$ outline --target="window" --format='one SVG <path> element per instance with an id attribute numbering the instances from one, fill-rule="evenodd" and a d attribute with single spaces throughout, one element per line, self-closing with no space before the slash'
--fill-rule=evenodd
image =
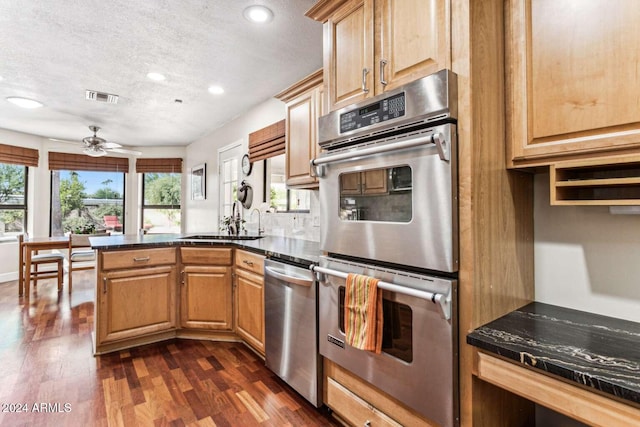
<path id="1" fill-rule="evenodd" d="M 60 236 L 70 233 L 83 234 L 89 234 L 102 230 L 108 231 L 112 234 L 124 234 L 124 228 L 123 219 L 124 205 L 125 173 L 121 172 L 64 170 L 51 170 L 51 236 Z"/>
<path id="2" fill-rule="evenodd" d="M 269 194 L 269 206 L 277 212 L 310 212 L 310 190 L 287 189 L 285 182 L 285 155 L 279 155 L 265 160 L 268 164 Z"/>
<path id="3" fill-rule="evenodd" d="M 179 233 L 181 229 L 180 227 L 181 199 L 181 173 L 142 173 L 143 194 L 142 209 L 142 226 L 146 233 Z"/>
<path id="4" fill-rule="evenodd" d="M 0 236 L 5 235 L 16 235 L 22 233 L 26 230 L 27 194 L 27 187 L 28 167 L 21 165 L 0 163 Z"/>
<path id="5" fill-rule="evenodd" d="M 242 153 L 240 144 L 228 147 L 225 147 L 218 152 L 218 159 L 220 167 L 220 221 L 223 221 L 225 217 L 231 216 L 233 205 L 237 200 L 237 191 L 239 184 L 240 170 L 239 172 L 240 160 Z"/>

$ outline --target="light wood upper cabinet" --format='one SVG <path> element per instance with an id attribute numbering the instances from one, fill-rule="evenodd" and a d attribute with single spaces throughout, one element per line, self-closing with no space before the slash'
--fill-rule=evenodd
<path id="1" fill-rule="evenodd" d="M 324 60 L 325 76 L 329 100 L 329 109 L 333 110 L 359 101 L 373 94 L 374 32 L 373 9 L 373 0 L 354 0 L 348 2 L 329 18 L 324 25 Z"/>
<path id="2" fill-rule="evenodd" d="M 342 174 L 340 177 L 340 196 L 355 195 L 363 195 L 384 194 L 388 192 L 387 177 L 386 169 L 378 169 L 362 172 L 354 172 Z"/>
<path id="3" fill-rule="evenodd" d="M 448 1 L 444 0 L 376 0 L 376 20 L 380 35 L 375 44 L 376 50 L 375 58 L 376 64 L 376 94 L 392 89 L 445 68 L 450 68 L 450 33 Z"/>
<path id="4" fill-rule="evenodd" d="M 312 18 L 324 22 L 324 78 L 328 93 L 328 109 L 332 111 L 392 89 L 451 66 L 449 0 L 350 0 L 345 2 L 321 1 L 306 14 Z"/>
<path id="5" fill-rule="evenodd" d="M 323 99 L 324 93 L 322 85 L 322 70 L 318 70 L 274 97 L 286 103 L 286 183 L 287 187 L 306 188 L 318 188 L 318 182 L 317 177 L 313 176 L 309 162 L 319 154 L 317 122 L 319 116 L 323 114 Z"/>
<path id="6" fill-rule="evenodd" d="M 550 164 L 556 161 L 589 156 L 596 157 L 640 146 L 640 73 L 636 70 L 640 59 L 640 2 L 621 0 L 614 1 L 564 2 L 519 0 L 506 1 L 507 118 L 508 166 L 526 166 Z"/>

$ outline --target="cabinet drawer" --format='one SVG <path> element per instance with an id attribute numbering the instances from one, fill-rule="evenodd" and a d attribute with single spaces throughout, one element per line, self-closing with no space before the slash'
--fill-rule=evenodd
<path id="1" fill-rule="evenodd" d="M 236 250 L 235 265 L 240 268 L 251 271 L 258 274 L 263 275 L 264 261 L 265 257 L 261 255 L 241 250 Z"/>
<path id="2" fill-rule="evenodd" d="M 146 249 L 104 252 L 102 254 L 102 270 L 108 270 L 130 268 L 136 268 L 161 265 L 172 265 L 176 264 L 176 252 L 175 248 L 157 248 L 155 249 Z"/>
<path id="3" fill-rule="evenodd" d="M 351 425 L 358 426 L 366 425 L 377 426 L 387 426 L 400 427 L 401 425 L 343 386 L 330 377 L 327 379 L 326 404 L 340 416 L 345 421 Z"/>
<path id="4" fill-rule="evenodd" d="M 213 248 L 191 247 L 181 247 L 180 249 L 181 259 L 183 264 L 221 265 L 232 265 L 232 248 Z"/>

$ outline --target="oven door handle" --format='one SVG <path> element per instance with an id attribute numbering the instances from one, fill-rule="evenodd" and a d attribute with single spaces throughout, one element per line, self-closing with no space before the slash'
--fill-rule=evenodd
<path id="1" fill-rule="evenodd" d="M 298 276 L 294 276 L 288 275 L 283 272 L 282 271 L 272 267 L 266 265 L 265 269 L 268 275 L 287 283 L 292 284 L 298 285 L 300 286 L 311 287 L 315 280 L 312 279 L 306 279 Z"/>
<path id="2" fill-rule="evenodd" d="M 446 295 L 442 293 L 436 293 L 427 291 L 423 291 L 382 281 L 379 281 L 377 285 L 380 289 L 411 296 L 427 300 L 439 305 L 443 315 L 446 320 L 450 320 L 451 316 L 451 295 Z M 312 264 L 309 269 L 316 274 L 324 274 L 345 279 L 348 277 L 348 273 L 319 266 Z"/>
<path id="3" fill-rule="evenodd" d="M 310 161 L 311 168 L 316 170 L 316 176 L 323 177 L 322 165 L 344 160 L 348 160 L 357 157 L 364 157 L 397 150 L 418 147 L 423 145 L 432 144 L 436 146 L 439 156 L 442 161 L 450 161 L 450 151 L 446 141 L 441 133 L 437 132 L 428 135 L 388 144 L 360 149 L 355 153 L 352 151 L 315 158 Z"/>

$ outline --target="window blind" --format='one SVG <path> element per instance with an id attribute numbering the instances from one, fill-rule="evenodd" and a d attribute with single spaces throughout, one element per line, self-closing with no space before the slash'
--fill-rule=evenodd
<path id="1" fill-rule="evenodd" d="M 138 158 L 136 161 L 136 173 L 182 173 L 182 158 Z"/>
<path id="2" fill-rule="evenodd" d="M 101 157 L 94 157 L 76 154 L 49 152 L 49 170 L 96 171 L 121 172 L 127 173 L 129 169 L 129 158 L 103 156 Z"/>
<path id="3" fill-rule="evenodd" d="M 35 149 L 14 146 L 2 144 L 0 144 L 0 163 L 15 164 L 27 166 L 37 167 L 39 162 L 39 151 Z"/>
<path id="4" fill-rule="evenodd" d="M 285 132 L 286 134 L 285 119 L 249 134 L 249 157 L 251 162 L 254 162 L 276 156 L 285 153 Z"/>

